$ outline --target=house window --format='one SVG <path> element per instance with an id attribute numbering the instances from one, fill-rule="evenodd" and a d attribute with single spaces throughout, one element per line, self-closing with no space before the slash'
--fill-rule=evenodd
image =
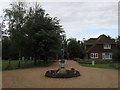
<path id="1" fill-rule="evenodd" d="M 103 45 L 104 49 L 111 49 L 111 44 L 105 44 Z"/>
<path id="2" fill-rule="evenodd" d="M 91 53 L 91 59 L 97 59 L 98 57 L 98 53 Z"/>
<path id="3" fill-rule="evenodd" d="M 102 53 L 102 58 L 105 59 L 112 59 L 112 53 Z"/>

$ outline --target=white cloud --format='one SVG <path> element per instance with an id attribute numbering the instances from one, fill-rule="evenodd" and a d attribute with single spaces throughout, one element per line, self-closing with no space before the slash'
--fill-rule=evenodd
<path id="1" fill-rule="evenodd" d="M 73 0 L 72 0 L 68 2 L 66 0 L 62 1 L 58 0 L 58 2 L 56 2 L 57 0 L 56 1 L 52 0 L 47 1 L 45 0 L 44 2 L 42 1 L 41 3 L 42 7 L 46 10 L 47 14 L 48 12 L 51 16 L 55 17 L 59 17 L 57 18 L 61 20 L 61 22 L 59 23 L 63 24 L 64 28 L 65 32 L 66 30 L 67 37 L 74 37 L 78 38 L 79 37 L 75 35 L 81 30 L 88 29 L 88 28 L 105 27 L 115 27 L 115 29 L 118 25 L 118 1 L 116 0 L 92 0 L 92 2 L 89 1 L 91 0 L 84 0 L 84 3 L 83 0 L 74 0 L 74 3 Z M 3 8 L 4 7 L 0 5 L 0 7 L 1 7 Z M 42 0 L 38 0 L 37 0 L 38 2 Z M 34 0 L 30 0 L 32 1 Z M 1 12 L 1 8 L 0 10 Z"/>
<path id="2" fill-rule="evenodd" d="M 117 27 L 118 25 L 118 3 L 116 2 L 112 3 L 114 2 L 64 2 L 60 3 L 56 2 L 51 3 L 47 2 L 43 2 L 45 3 L 42 3 L 43 8 L 45 8 L 45 9 L 50 15 L 58 17 L 61 21 L 61 22 L 64 26 L 64 28 L 66 32 L 68 37 L 76 37 L 75 35 L 81 30 L 89 28 L 98 27 Z"/>
<path id="3" fill-rule="evenodd" d="M 18 1 L 22 1 L 33 2 L 37 2 L 35 1 L 40 2 L 119 2 L 119 0 L 28 0 L 30 1 L 26 0 L 1 0 L 0 2 L 5 2 Z"/>

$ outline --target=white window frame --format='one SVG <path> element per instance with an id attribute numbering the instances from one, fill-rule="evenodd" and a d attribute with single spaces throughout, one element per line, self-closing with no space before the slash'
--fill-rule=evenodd
<path id="1" fill-rule="evenodd" d="M 111 49 L 111 44 L 105 44 L 103 45 L 104 49 Z"/>
<path id="2" fill-rule="evenodd" d="M 102 58 L 105 59 L 112 59 L 112 53 L 102 53 Z M 107 54 L 109 54 L 109 57 L 107 58 L 104 56 Z"/>
<path id="3" fill-rule="evenodd" d="M 98 53 L 92 53 L 90 54 L 91 58 L 92 59 L 98 59 Z"/>

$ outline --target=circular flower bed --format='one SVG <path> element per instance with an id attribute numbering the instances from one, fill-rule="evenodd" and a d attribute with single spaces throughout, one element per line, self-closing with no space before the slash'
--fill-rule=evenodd
<path id="1" fill-rule="evenodd" d="M 76 77 L 80 76 L 80 75 L 79 71 L 78 71 L 73 68 L 70 69 L 72 70 L 65 70 L 65 72 L 63 73 L 59 73 L 59 70 L 61 69 L 55 70 L 48 70 L 45 74 L 46 77 L 59 78 L 69 78 Z"/>

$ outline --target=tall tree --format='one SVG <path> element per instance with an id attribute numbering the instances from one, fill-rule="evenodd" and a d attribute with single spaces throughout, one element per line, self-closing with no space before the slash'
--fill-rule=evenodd
<path id="1" fill-rule="evenodd" d="M 30 7 L 27 9 L 24 7 L 25 3 L 23 2 L 16 2 L 11 4 L 11 8 L 5 10 L 5 16 L 7 21 L 8 19 L 9 29 L 8 27 L 9 36 L 11 44 L 12 50 L 16 52 L 15 55 L 16 56 L 18 57 L 19 55 L 19 59 L 22 57 L 20 56 L 31 57 L 29 56 L 34 57 L 35 61 L 35 64 L 37 59 L 42 59 L 46 60 L 53 57 L 55 54 L 59 54 L 60 50 L 61 40 L 61 36 L 60 34 L 64 32 L 61 25 L 59 24 L 60 20 L 59 20 L 55 17 L 50 17 L 50 15 L 44 12 L 46 11 L 39 5 L 41 4 L 36 3 L 34 7 Z M 8 40 L 7 38 L 6 41 Z M 17 53 L 18 55 L 16 55 Z"/>
<path id="2" fill-rule="evenodd" d="M 31 40 L 31 42 L 29 42 L 30 48 L 32 49 L 34 57 L 39 58 L 46 59 L 46 60 L 52 56 L 56 53 L 58 53 L 60 48 L 61 38 L 60 33 L 64 32 L 63 31 L 61 27 L 63 27 L 59 24 L 59 20 L 55 17 L 55 18 L 50 17 L 48 13 L 47 15 L 45 12 L 46 11 L 42 9 L 40 5 L 36 3 L 35 7 L 34 8 L 30 7 L 29 9 L 28 18 L 27 16 L 28 20 L 26 23 L 24 28 L 26 29 L 27 39 Z"/>
<path id="3" fill-rule="evenodd" d="M 4 13 L 5 11 L 5 17 L 8 22 L 9 27 L 8 31 L 10 36 L 10 38 L 12 42 L 12 45 L 13 43 L 15 47 L 17 47 L 15 51 L 19 53 L 19 58 L 20 60 L 21 56 L 23 44 L 25 34 L 23 33 L 23 29 L 22 28 L 25 23 L 26 10 L 25 9 L 24 4 L 26 3 L 22 2 L 15 2 L 9 5 L 12 7 L 8 9 L 5 9 Z"/>
<path id="4" fill-rule="evenodd" d="M 68 40 L 67 50 L 70 55 L 69 55 L 71 59 L 76 58 L 83 58 L 84 57 L 84 53 L 83 50 L 84 52 L 84 47 L 82 42 L 75 40 L 77 39 L 71 38 Z"/>
<path id="5" fill-rule="evenodd" d="M 117 49 L 113 56 L 113 60 L 119 62 L 120 64 L 120 36 L 118 36 L 118 38 L 116 40 L 117 45 Z"/>

